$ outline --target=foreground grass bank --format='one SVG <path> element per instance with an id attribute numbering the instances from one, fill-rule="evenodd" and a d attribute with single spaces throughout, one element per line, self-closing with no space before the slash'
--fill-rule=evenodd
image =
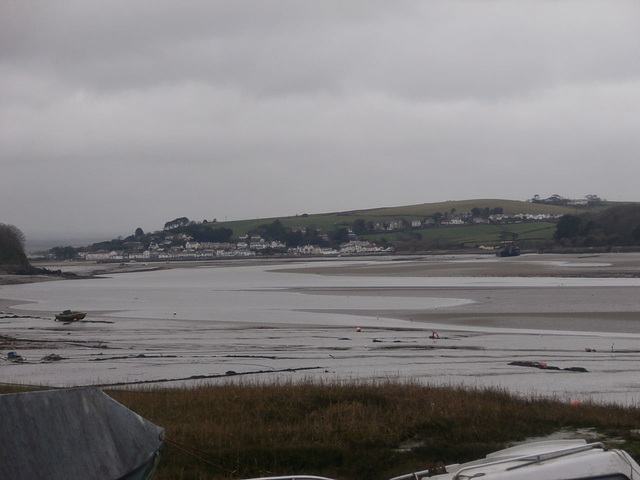
<path id="1" fill-rule="evenodd" d="M 423 469 L 433 462 L 456 463 L 478 458 L 513 442 L 550 434 L 560 429 L 590 429 L 606 437 L 605 443 L 626 449 L 635 459 L 640 459 L 640 442 L 634 430 L 640 427 L 640 408 L 583 404 L 578 406 L 546 399 L 520 399 L 501 391 L 432 387 L 400 382 L 356 383 L 348 384 L 325 384 L 233 385 L 185 389 L 131 390 L 106 390 L 109 395 L 151 421 L 165 428 L 168 442 L 155 475 L 155 479 L 225 479 L 293 473 L 306 473 L 342 479 L 387 479 L 400 474 Z"/>

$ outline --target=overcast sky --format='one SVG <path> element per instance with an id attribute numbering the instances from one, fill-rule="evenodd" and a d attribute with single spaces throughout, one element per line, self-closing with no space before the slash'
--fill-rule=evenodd
<path id="1" fill-rule="evenodd" d="M 199 221 L 279 216 L 475 198 L 529 199 L 535 194 L 580 198 L 593 193 L 610 200 L 640 201 L 640 1 L 381 1 L 53 0 L 0 0 L 0 223 L 14 224 L 29 238 L 83 235 L 111 237 L 161 229 L 166 221 L 183 216 Z"/>

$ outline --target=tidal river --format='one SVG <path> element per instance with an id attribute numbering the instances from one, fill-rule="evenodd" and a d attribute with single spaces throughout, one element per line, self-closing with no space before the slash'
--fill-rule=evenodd
<path id="1" fill-rule="evenodd" d="M 10 312 L 22 318 L 0 318 L 2 334 L 23 339 L 23 364 L 0 361 L 0 382 L 57 385 L 114 384 L 118 383 L 170 385 L 237 380 L 314 379 L 413 379 L 423 382 L 501 387 L 524 395 L 549 395 L 561 398 L 636 403 L 640 400 L 640 379 L 634 370 L 640 359 L 640 278 L 631 274 L 614 275 L 617 268 L 626 268 L 640 259 L 602 256 L 595 258 L 528 256 L 506 261 L 492 257 L 439 257 L 291 262 L 221 262 L 151 271 L 121 273 L 92 279 L 48 282 L 0 287 L 0 296 Z M 86 322 L 67 324 L 52 321 L 53 313 L 66 309 L 88 311 Z M 53 363 L 40 360 L 51 352 L 64 358 Z"/>

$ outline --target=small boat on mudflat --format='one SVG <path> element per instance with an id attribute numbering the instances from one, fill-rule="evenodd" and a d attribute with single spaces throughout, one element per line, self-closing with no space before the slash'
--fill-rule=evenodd
<path id="1" fill-rule="evenodd" d="M 76 321 L 84 319 L 86 316 L 86 312 L 66 310 L 61 313 L 55 315 L 56 321 Z"/>

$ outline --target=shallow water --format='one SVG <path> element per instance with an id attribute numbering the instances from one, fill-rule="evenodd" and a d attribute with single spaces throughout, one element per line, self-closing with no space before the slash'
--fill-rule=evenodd
<path id="1" fill-rule="evenodd" d="M 330 287 L 340 289 L 381 287 L 385 288 L 415 286 L 417 281 L 395 278 L 329 277 L 314 275 L 279 273 L 272 267 L 240 267 L 188 268 L 148 272 L 126 273 L 98 279 L 52 282 L 11 286 L 1 289 L 2 298 L 26 300 L 11 307 L 15 310 L 26 309 L 34 311 L 49 312 L 71 308 L 84 311 L 111 311 L 105 316 L 116 317 L 161 319 L 174 317 L 187 320 L 207 320 L 223 322 L 284 323 L 325 325 L 328 320 L 326 314 L 315 314 L 307 311 L 326 308 L 351 310 L 366 309 L 426 310 L 464 304 L 473 301 L 463 298 L 380 296 L 374 294 L 312 295 L 309 289 Z M 336 318 L 329 321 L 333 324 L 344 324 L 344 319 Z M 306 289 L 304 294 L 297 289 Z M 421 283 L 428 284 L 425 278 Z"/>
<path id="2" fill-rule="evenodd" d="M 592 289 L 633 288 L 640 287 L 640 279 L 633 278 L 475 277 L 451 277 L 333 276 L 286 273 L 280 272 L 285 267 L 245 266 L 186 268 L 146 272 L 124 273 L 98 279 L 35 283 L 2 287 L 0 294 L 2 298 L 22 300 L 11 307 L 15 310 L 25 309 L 46 312 L 68 309 L 87 311 L 105 311 L 109 317 L 130 318 L 166 318 L 175 317 L 187 320 L 207 320 L 225 322 L 275 323 L 353 325 L 355 320 L 352 315 L 328 319 L 327 310 L 359 312 L 370 317 L 356 322 L 371 325 L 389 325 L 389 320 L 382 323 L 371 317 L 380 317 L 374 312 L 429 312 L 479 303 L 477 292 L 489 290 L 506 292 L 493 309 L 498 312 L 507 307 L 526 309 L 525 297 L 533 292 L 545 292 L 545 302 L 538 302 L 537 310 L 558 311 L 571 305 L 581 311 L 582 300 L 589 304 L 590 311 L 640 310 L 640 299 L 624 296 L 628 301 L 626 307 L 616 298 L 616 305 L 610 305 L 612 296 L 593 298 Z M 551 298 L 548 288 L 563 289 L 571 300 L 550 308 Z M 525 289 L 523 294 L 513 294 L 515 288 Z M 296 268 L 303 270 L 308 264 L 297 264 Z M 478 304 L 476 312 L 487 308 Z"/>

